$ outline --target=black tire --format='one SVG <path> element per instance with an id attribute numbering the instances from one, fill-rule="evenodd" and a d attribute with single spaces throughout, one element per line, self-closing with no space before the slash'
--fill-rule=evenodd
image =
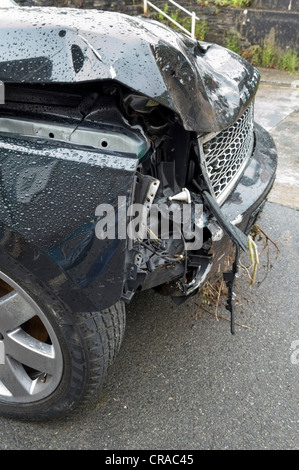
<path id="1" fill-rule="evenodd" d="M 89 312 L 74 314 L 48 289 L 30 273 L 8 256 L 1 254 L 0 259 L 0 390 L 0 414 L 7 417 L 29 420 L 42 420 L 58 418 L 80 406 L 88 405 L 103 382 L 109 366 L 113 361 L 121 345 L 125 327 L 125 308 L 122 301 L 107 309 L 100 312 Z"/>

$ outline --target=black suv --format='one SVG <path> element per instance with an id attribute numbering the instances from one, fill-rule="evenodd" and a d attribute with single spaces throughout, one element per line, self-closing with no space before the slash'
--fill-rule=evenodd
<path id="1" fill-rule="evenodd" d="M 196 41 L 153 20 L 104 11 L 11 6 L 0 10 L 0 77 L 4 103 L 0 107 L 0 414 L 24 419 L 43 419 L 59 417 L 79 404 L 87 404 L 102 381 L 121 344 L 125 326 L 125 306 L 138 291 L 153 288 L 179 303 L 199 291 L 225 256 L 235 247 L 236 263 L 226 277 L 231 293 L 240 249 L 246 250 L 247 237 L 274 182 L 277 159 L 275 147 L 269 134 L 254 122 L 254 99 L 259 80 L 259 72 L 236 54 L 217 45 Z M 233 314 L 232 298 L 228 303 Z"/>

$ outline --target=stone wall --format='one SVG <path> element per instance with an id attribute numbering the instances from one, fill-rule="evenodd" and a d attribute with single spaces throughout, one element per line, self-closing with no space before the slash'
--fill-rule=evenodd
<path id="1" fill-rule="evenodd" d="M 283 49 L 295 49 L 299 52 L 299 12 L 263 10 L 253 10 L 249 9 L 246 14 L 246 20 L 242 22 L 239 22 L 237 28 L 242 37 L 246 38 L 250 44 L 255 44 L 262 45 L 265 43 L 274 44 Z"/>
<path id="2" fill-rule="evenodd" d="M 256 9 L 270 10 L 281 11 L 295 11 L 299 12 L 299 0 L 252 0 L 251 3 L 251 8 Z"/>
<path id="3" fill-rule="evenodd" d="M 228 37 L 237 34 L 239 43 L 243 48 L 252 45 L 263 45 L 265 41 L 274 41 L 276 45 L 284 49 L 290 48 L 299 51 L 299 0 L 252 0 L 251 7 L 246 9 L 224 7 L 206 6 L 206 2 L 195 0 L 176 0 L 179 4 L 196 13 L 199 18 L 206 21 L 208 28 L 205 39 L 206 41 L 226 45 Z M 16 0 L 18 4 L 25 6 L 52 6 L 86 8 L 93 8 L 126 13 L 130 15 L 138 15 L 143 14 L 143 0 L 27 0 Z M 163 10 L 166 0 L 154 0 L 154 3 Z"/>

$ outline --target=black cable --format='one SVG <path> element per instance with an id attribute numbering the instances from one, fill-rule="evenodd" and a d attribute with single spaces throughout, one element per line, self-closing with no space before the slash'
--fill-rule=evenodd
<path id="1" fill-rule="evenodd" d="M 182 261 L 182 258 L 172 258 L 162 254 L 162 253 L 157 252 L 152 246 L 145 243 L 141 241 L 138 242 L 154 254 L 168 261 L 173 262 L 177 262 Z"/>
<path id="2" fill-rule="evenodd" d="M 231 332 L 234 336 L 235 332 L 235 320 L 234 297 L 234 286 L 236 275 L 238 271 L 238 266 L 240 255 L 240 247 L 238 243 L 235 244 L 236 249 L 236 253 L 235 258 L 233 265 L 233 269 L 224 273 L 223 272 L 223 277 L 226 282 L 226 284 L 228 288 L 228 297 L 227 302 L 226 309 L 230 311 L 231 315 Z"/>

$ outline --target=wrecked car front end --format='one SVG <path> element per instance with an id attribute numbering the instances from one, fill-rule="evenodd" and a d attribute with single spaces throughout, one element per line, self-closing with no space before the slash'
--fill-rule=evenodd
<path id="1" fill-rule="evenodd" d="M 258 71 L 234 53 L 215 45 L 194 41 L 153 21 L 108 12 L 63 10 L 48 8 L 16 8 L 4 10 L 1 18 L 0 79 L 5 84 L 5 104 L 0 106 L 1 226 L 0 249 L 38 279 L 74 313 L 108 309 L 120 302 L 129 302 L 137 291 L 154 288 L 180 302 L 196 292 L 202 287 L 235 244 L 237 254 L 247 246 L 247 237 L 274 182 L 277 157 L 274 144 L 268 133 L 254 122 L 254 99 L 259 79 Z M 227 282 L 232 288 L 235 271 L 227 275 Z"/>

